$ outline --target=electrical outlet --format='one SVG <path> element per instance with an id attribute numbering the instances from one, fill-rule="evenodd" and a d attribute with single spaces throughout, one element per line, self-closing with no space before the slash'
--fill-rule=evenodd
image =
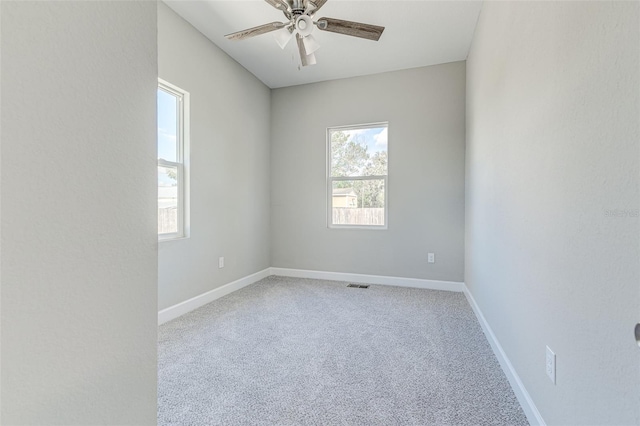
<path id="1" fill-rule="evenodd" d="M 219 268 L 223 268 L 224 266 L 224 257 L 219 257 Z"/>
<path id="2" fill-rule="evenodd" d="M 547 345 L 546 350 L 546 373 L 555 386 L 556 383 L 556 355 Z"/>
<path id="3" fill-rule="evenodd" d="M 428 253 L 428 263 L 435 263 L 435 253 Z"/>

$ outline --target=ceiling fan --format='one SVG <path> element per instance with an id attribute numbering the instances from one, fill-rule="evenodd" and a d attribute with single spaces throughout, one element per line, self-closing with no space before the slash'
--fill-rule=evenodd
<path id="1" fill-rule="evenodd" d="M 283 50 L 288 43 L 295 35 L 302 65 L 306 66 L 316 64 L 316 59 L 314 53 L 320 46 L 311 34 L 315 25 L 319 30 L 326 31 L 378 41 L 385 27 L 324 17 L 314 21 L 314 15 L 328 0 L 265 0 L 270 5 L 283 12 L 289 22 L 273 22 L 226 35 L 224 36 L 230 40 L 241 40 L 274 31 L 278 31 L 275 35 L 276 41 Z"/>

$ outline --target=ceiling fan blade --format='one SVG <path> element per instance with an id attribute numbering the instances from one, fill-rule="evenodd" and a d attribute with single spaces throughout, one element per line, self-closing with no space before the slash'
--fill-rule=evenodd
<path id="1" fill-rule="evenodd" d="M 284 0 L 264 0 L 268 3 L 275 8 L 282 11 L 287 11 L 289 8 L 289 4 Z"/>
<path id="2" fill-rule="evenodd" d="M 300 34 L 296 34 L 296 38 L 298 46 L 302 66 L 314 65 L 316 62 L 315 56 L 313 53 L 309 54 L 307 52 L 304 45 L 303 38 Z"/>
<path id="3" fill-rule="evenodd" d="M 307 3 L 307 7 L 310 9 L 309 12 L 314 13 L 318 11 L 327 1 L 328 0 L 308 0 Z M 311 8 L 309 4 L 313 5 L 311 6 Z"/>
<path id="4" fill-rule="evenodd" d="M 279 22 L 270 23 L 255 27 L 244 30 L 226 35 L 225 34 L 225 38 L 232 40 L 240 40 L 252 37 L 273 31 L 284 28 L 286 24 Z"/>
<path id="5" fill-rule="evenodd" d="M 323 17 L 323 18 L 318 19 L 317 24 L 318 29 L 331 32 L 378 41 L 385 27 L 368 24 Z"/>

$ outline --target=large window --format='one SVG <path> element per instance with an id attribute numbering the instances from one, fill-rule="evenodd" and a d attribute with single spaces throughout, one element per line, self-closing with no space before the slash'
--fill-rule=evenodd
<path id="1" fill-rule="evenodd" d="M 157 132 L 158 170 L 158 234 L 160 240 L 180 238 L 188 236 L 187 217 L 187 212 L 188 175 L 186 167 L 188 134 L 188 93 L 166 82 L 159 80 L 157 95 L 157 120 L 158 128 Z"/>
<path id="2" fill-rule="evenodd" d="M 365 125 L 329 128 L 327 132 L 328 158 L 328 180 L 327 184 L 328 206 L 328 225 L 333 228 L 352 227 L 386 229 L 387 220 L 388 138 L 388 123 L 376 123 Z"/>

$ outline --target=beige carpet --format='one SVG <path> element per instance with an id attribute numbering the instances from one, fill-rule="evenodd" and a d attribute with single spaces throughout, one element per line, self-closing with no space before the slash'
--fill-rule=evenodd
<path id="1" fill-rule="evenodd" d="M 347 283 L 273 276 L 231 294 L 160 327 L 159 348 L 158 421 L 159 425 L 525 425 L 527 421 L 464 295 L 460 293 L 372 285 L 368 289 L 346 288 Z"/>

